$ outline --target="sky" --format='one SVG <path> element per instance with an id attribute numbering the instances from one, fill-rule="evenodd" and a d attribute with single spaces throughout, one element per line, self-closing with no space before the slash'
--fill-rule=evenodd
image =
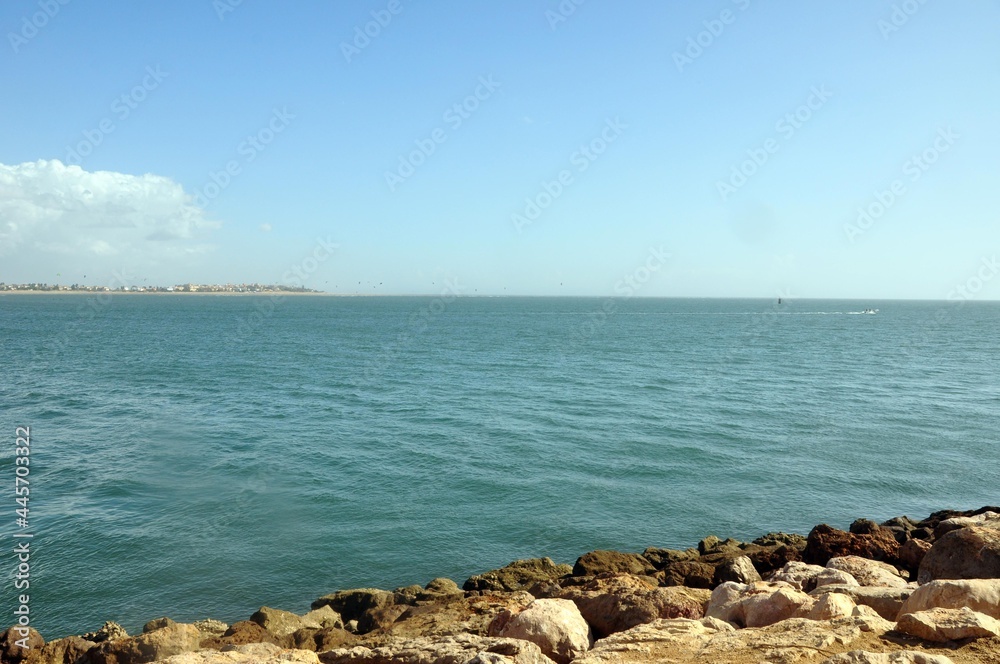
<path id="1" fill-rule="evenodd" d="M 134 1 L 8 0 L 0 6 L 0 69 L 5 91 L 0 108 L 0 281 L 130 286 L 186 283 L 283 283 L 343 294 L 543 295 L 836 298 L 1000 299 L 997 176 L 1000 151 L 1000 2 L 923 0 L 857 2 L 602 0 L 363 0 L 272 2 L 261 0 Z"/>

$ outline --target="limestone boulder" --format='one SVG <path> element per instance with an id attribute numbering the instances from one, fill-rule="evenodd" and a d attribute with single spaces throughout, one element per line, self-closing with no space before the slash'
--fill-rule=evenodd
<path id="1" fill-rule="evenodd" d="M 568 565 L 555 563 L 548 557 L 535 559 L 517 560 L 502 568 L 471 577 L 463 584 L 463 589 L 467 591 L 513 591 L 526 590 L 537 583 L 558 579 L 573 573 L 573 568 Z"/>
<path id="2" fill-rule="evenodd" d="M 918 539 L 910 539 L 901 545 L 899 555 L 900 565 L 910 572 L 910 578 L 916 578 L 919 567 L 924 557 L 932 546 L 932 543 L 926 540 Z"/>
<path id="3" fill-rule="evenodd" d="M 94 632 L 87 633 L 81 636 L 83 639 L 97 643 L 122 639 L 129 638 L 128 634 L 124 627 L 117 623 L 112 621 L 106 621 L 102 627 Z"/>
<path id="4" fill-rule="evenodd" d="M 39 661 L 48 664 L 76 664 L 96 644 L 76 636 L 70 636 L 44 644 L 40 652 Z M 0 661 L 8 662 L 8 660 L 0 656 Z"/>
<path id="5" fill-rule="evenodd" d="M 820 597 L 805 614 L 800 616 L 817 621 L 852 617 L 857 606 L 849 596 L 838 593 L 830 593 Z"/>
<path id="6" fill-rule="evenodd" d="M 201 651 L 171 656 L 157 664 L 319 664 L 319 660 L 315 652 L 302 650 L 284 649 L 279 646 L 268 643 L 255 643 L 233 647 L 225 652 L 211 651 Z"/>
<path id="7" fill-rule="evenodd" d="M 861 650 L 856 650 L 836 655 L 823 661 L 822 664 L 955 664 L 952 660 L 946 656 L 936 655 L 915 651 L 904 650 L 887 653 L 877 653 Z"/>
<path id="8" fill-rule="evenodd" d="M 345 649 L 336 649 L 319 654 L 319 660 L 325 664 L 553 664 L 552 660 L 545 656 L 536 644 L 525 640 L 478 636 L 469 634 L 460 634 L 446 637 L 423 637 L 399 641 L 373 648 L 361 646 Z"/>
<path id="9" fill-rule="evenodd" d="M 30 627 L 12 626 L 0 635 L 0 661 L 15 664 L 28 658 L 30 654 L 40 651 L 45 644 L 44 639 L 38 631 Z"/>
<path id="10" fill-rule="evenodd" d="M 959 609 L 938 608 L 902 614 L 897 621 L 897 630 L 923 640 L 933 642 L 944 642 L 996 636 L 1000 636 L 1000 621 L 966 607 Z"/>
<path id="11" fill-rule="evenodd" d="M 585 621 L 576 604 L 568 599 L 552 599 L 537 599 L 521 612 L 514 614 L 507 612 L 497 616 L 490 628 L 490 635 L 494 636 L 527 640 L 538 645 L 543 653 L 558 664 L 566 664 L 588 650 L 594 641 L 589 624 Z"/>
<path id="12" fill-rule="evenodd" d="M 791 561 L 775 572 L 769 577 L 768 581 L 785 583 L 798 590 L 806 592 L 813 590 L 816 586 L 816 577 L 827 569 L 822 566 L 809 564 L 799 561 Z"/>
<path id="13" fill-rule="evenodd" d="M 273 634 L 257 623 L 249 620 L 234 623 L 220 636 L 212 636 L 205 639 L 202 634 L 201 647 L 218 650 L 255 643 L 268 643 L 285 647 L 290 643 L 290 639 L 286 637 L 278 637 Z"/>
<path id="14" fill-rule="evenodd" d="M 640 554 L 605 550 L 597 550 L 585 554 L 577 560 L 572 570 L 574 576 L 590 576 L 609 573 L 617 574 L 650 575 L 656 572 L 655 566 Z"/>
<path id="15" fill-rule="evenodd" d="M 849 556 L 854 556 L 887 562 L 891 564 L 898 562 L 899 544 L 892 531 L 874 524 L 867 528 L 857 528 L 857 532 L 846 532 L 821 524 L 812 529 L 807 539 L 807 544 L 803 552 L 803 560 L 807 563 L 825 566 L 831 558 Z"/>
<path id="16" fill-rule="evenodd" d="M 913 591 L 912 587 L 898 588 L 863 586 L 835 585 L 825 585 L 816 588 L 810 592 L 811 596 L 818 598 L 827 593 L 839 593 L 848 595 L 858 606 L 864 605 L 871 607 L 883 618 L 890 621 L 895 621 L 901 610 L 905 601 Z"/>
<path id="17" fill-rule="evenodd" d="M 980 526 L 993 529 L 1000 529 L 1000 513 L 992 511 L 987 511 L 971 516 L 961 516 L 945 519 L 939 522 L 935 530 L 935 538 L 939 539 L 949 532 L 963 528 L 974 526 Z"/>
<path id="18" fill-rule="evenodd" d="M 757 571 L 749 557 L 741 555 L 725 562 L 714 568 L 713 587 L 725 582 L 730 581 L 745 584 L 754 583 L 762 580 L 760 575 Z"/>
<path id="19" fill-rule="evenodd" d="M 595 637 L 599 638 L 659 619 L 676 618 L 702 618 L 705 614 L 705 608 L 711 595 L 708 590 L 682 587 L 655 587 L 642 578 L 626 575 L 595 578 L 582 586 L 565 588 L 559 598 L 573 601 L 593 631 Z"/>
<path id="20" fill-rule="evenodd" d="M 684 586 L 692 588 L 708 589 L 712 587 L 716 572 L 716 568 L 712 565 L 698 560 L 685 560 L 669 563 L 654 575 L 660 586 Z"/>
<path id="21" fill-rule="evenodd" d="M 996 619 L 1000 619 L 1000 579 L 970 579 L 966 580 L 940 580 L 930 582 L 915 589 L 900 607 L 900 613 L 911 613 L 938 608 L 956 609 L 967 608 L 983 613 Z"/>
<path id="22" fill-rule="evenodd" d="M 936 541 L 920 562 L 917 581 L 921 584 L 938 579 L 973 579 L 1000 578 L 1000 529 L 982 526 L 971 526 L 950 531 Z"/>
<path id="23" fill-rule="evenodd" d="M 862 558 L 857 556 L 833 557 L 827 563 L 826 567 L 848 573 L 862 586 L 897 587 L 907 587 L 907 581 L 901 577 L 900 573 L 895 567 L 884 562 Z"/>
<path id="24" fill-rule="evenodd" d="M 87 651 L 84 660 L 89 664 L 143 664 L 160 660 L 179 654 L 198 650 L 202 641 L 202 634 L 197 628 L 189 624 L 176 623 L 133 637 L 104 641 Z"/>
<path id="25" fill-rule="evenodd" d="M 759 582 L 752 584 L 741 584 L 726 582 L 717 587 L 712 593 L 706 612 L 707 616 L 727 621 L 740 627 L 760 627 L 770 625 L 800 615 L 805 615 L 812 609 L 815 599 L 804 593 L 784 583 L 766 582 Z"/>
<path id="26" fill-rule="evenodd" d="M 511 593 L 488 593 L 448 598 L 441 601 L 408 607 L 390 624 L 382 627 L 373 634 L 381 634 L 398 639 L 410 639 L 420 637 L 441 637 L 462 634 L 487 635 L 490 626 L 499 614 L 518 614 L 536 600 L 531 594 L 522 591 Z"/>
<path id="27" fill-rule="evenodd" d="M 303 628 L 319 630 L 322 626 L 318 620 L 308 619 L 290 612 L 264 606 L 250 617 L 250 621 L 255 622 L 276 637 L 285 637 Z M 324 610 L 336 615 L 335 611 L 327 605 L 314 611 L 314 613 L 324 611 Z"/>

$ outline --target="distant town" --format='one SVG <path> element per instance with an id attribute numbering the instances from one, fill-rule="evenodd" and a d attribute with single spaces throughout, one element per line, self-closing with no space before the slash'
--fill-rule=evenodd
<path id="1" fill-rule="evenodd" d="M 67 285 L 40 283 L 8 284 L 0 282 L 0 291 L 55 292 L 116 292 L 139 293 L 228 293 L 245 294 L 282 292 L 287 293 L 318 293 L 323 292 L 307 288 L 274 284 L 267 285 L 255 283 L 245 284 L 184 284 L 169 286 L 122 286 L 115 288 L 104 286 L 92 286 L 77 284 Z"/>

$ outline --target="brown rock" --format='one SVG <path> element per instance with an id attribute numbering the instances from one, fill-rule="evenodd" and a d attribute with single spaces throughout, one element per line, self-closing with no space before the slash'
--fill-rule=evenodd
<path id="1" fill-rule="evenodd" d="M 160 618 L 148 621 L 143 627 L 141 632 L 146 633 L 177 624 L 175 621 L 167 617 Z"/>
<path id="2" fill-rule="evenodd" d="M 535 559 L 517 560 L 502 568 L 471 577 L 463 584 L 463 589 L 467 591 L 516 591 L 525 590 L 537 583 L 557 579 L 573 573 L 573 568 L 564 564 L 555 564 L 549 557 Z"/>
<path id="3" fill-rule="evenodd" d="M 625 630 L 640 624 L 663 618 L 701 618 L 711 595 L 708 591 L 682 587 L 653 587 L 641 579 L 630 575 L 620 575 L 597 578 L 582 586 L 565 589 L 561 597 L 575 602 L 584 618 L 593 630 L 595 638 L 602 638 L 610 634 Z"/>
<path id="4" fill-rule="evenodd" d="M 213 637 L 202 640 L 200 647 L 220 650 L 226 647 L 238 646 L 255 643 L 268 643 L 286 647 L 290 644 L 290 639 L 277 637 L 258 624 L 249 620 L 236 622 L 227 629 L 221 637 Z"/>
<path id="5" fill-rule="evenodd" d="M 651 547 L 643 551 L 643 557 L 647 560 L 657 569 L 662 569 L 669 564 L 676 562 L 697 560 L 700 555 L 696 549 L 678 550 L 666 549 Z"/>
<path id="6" fill-rule="evenodd" d="M 107 641 L 111 641 L 128 638 L 129 636 L 126 630 L 118 623 L 111 621 L 107 621 L 99 630 L 82 635 L 83 639 L 97 643 L 101 643 Z"/>
<path id="7" fill-rule="evenodd" d="M 729 581 L 746 584 L 763 580 L 755 568 L 750 558 L 743 555 L 720 564 L 715 568 L 713 582 L 713 587 L 724 582 Z"/>
<path id="8" fill-rule="evenodd" d="M 77 636 L 71 636 L 49 642 L 41 649 L 40 661 L 50 664 L 74 664 L 97 644 Z"/>
<path id="9" fill-rule="evenodd" d="M 899 618 L 897 625 L 898 631 L 930 642 L 943 642 L 996 636 L 1000 635 L 1000 622 L 991 617 L 968 608 L 956 609 L 935 608 L 929 610 L 903 614 Z"/>
<path id="10" fill-rule="evenodd" d="M 510 664 L 553 664 L 534 643 L 525 640 L 488 637 L 468 634 L 432 638 L 422 637 L 400 641 L 374 648 L 359 646 L 328 651 L 319 655 L 320 661 L 326 664 L 496 664 L 503 662 Z"/>
<path id="11" fill-rule="evenodd" d="M 951 531 L 935 542 L 920 563 L 917 581 L 921 584 L 937 579 L 1000 578 L 1000 530 L 981 526 L 973 526 Z"/>
<path id="12" fill-rule="evenodd" d="M 856 556 L 896 564 L 898 560 L 899 545 L 891 531 L 872 523 L 873 528 L 865 524 L 857 529 L 865 532 L 854 533 L 838 530 L 825 524 L 817 525 L 809 534 L 806 547 L 803 553 L 803 560 L 808 563 L 825 566 L 830 559 L 835 557 Z"/>
<path id="13" fill-rule="evenodd" d="M 667 565 L 654 575 L 660 586 L 685 586 L 693 588 L 711 589 L 715 575 L 715 567 L 710 564 L 698 561 L 678 561 Z"/>
<path id="14" fill-rule="evenodd" d="M 535 601 L 535 597 L 524 591 L 512 593 L 496 593 L 448 598 L 438 602 L 407 607 L 392 623 L 379 630 L 376 634 L 394 638 L 440 637 L 464 634 L 487 635 L 491 624 L 498 614 L 505 612 L 516 614 Z"/>
<path id="15" fill-rule="evenodd" d="M 910 539 L 900 546 L 899 557 L 900 565 L 910 572 L 911 578 L 915 578 L 921 562 L 926 554 L 930 549 L 932 545 L 929 541 L 920 539 Z"/>
<path id="16" fill-rule="evenodd" d="M 84 659 L 89 664 L 144 664 L 199 649 L 202 638 L 201 632 L 193 625 L 176 623 L 138 636 L 122 639 L 108 640 L 98 644 L 87 652 Z"/>
<path id="17" fill-rule="evenodd" d="M 377 615 L 380 610 L 395 604 L 397 597 L 392 592 L 370 588 L 364 588 L 340 591 L 321 597 L 312 603 L 311 608 L 315 610 L 327 605 L 341 615 L 345 623 L 353 620 L 357 621 L 359 633 L 366 633 L 385 623 L 385 614 Z"/>
<path id="18" fill-rule="evenodd" d="M 651 563 L 640 554 L 603 550 L 597 550 L 585 554 L 578 559 L 572 570 L 573 576 L 592 576 L 605 573 L 643 575 L 650 575 L 655 573 L 656 569 Z"/>
<path id="19" fill-rule="evenodd" d="M 33 628 L 29 627 L 12 626 L 0 635 L 0 661 L 14 664 L 28 658 L 28 656 L 41 650 L 45 643 L 40 633 Z"/>

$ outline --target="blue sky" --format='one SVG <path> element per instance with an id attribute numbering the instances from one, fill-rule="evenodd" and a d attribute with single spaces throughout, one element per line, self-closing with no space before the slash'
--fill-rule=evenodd
<path id="1" fill-rule="evenodd" d="M 294 281 L 332 293 L 431 294 L 450 278 L 465 294 L 612 295 L 622 278 L 641 273 L 643 281 L 628 293 L 641 296 L 839 297 L 944 299 L 960 285 L 972 285 L 976 299 L 1000 299 L 994 259 L 1000 242 L 996 179 L 1000 142 L 1000 4 L 994 0 L 820 3 L 719 0 L 699 3 L 581 0 L 273 2 L 238 0 L 112 3 L 75 0 L 9 0 L 0 9 L 0 67 L 7 92 L 0 104 L 0 281 L 115 283 Z"/>

